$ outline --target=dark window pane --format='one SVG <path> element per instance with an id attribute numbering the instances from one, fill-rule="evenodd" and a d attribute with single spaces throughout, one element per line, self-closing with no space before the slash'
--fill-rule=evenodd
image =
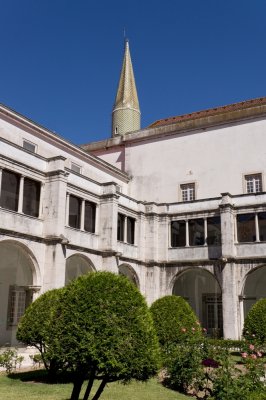
<path id="1" fill-rule="evenodd" d="M 35 152 L 36 150 L 36 145 L 33 144 L 27 141 L 23 141 L 23 148 L 31 152 Z"/>
<path id="2" fill-rule="evenodd" d="M 133 218 L 129 217 L 127 217 L 127 243 L 134 244 L 135 225 L 135 220 Z"/>
<path id="3" fill-rule="evenodd" d="M 207 218 L 207 244 L 210 245 L 220 245 L 221 243 L 221 225 L 220 216 L 216 216 L 218 217 L 213 217 Z"/>
<path id="4" fill-rule="evenodd" d="M 253 242 L 256 240 L 255 225 L 255 215 L 253 214 L 240 214 L 242 215 L 237 215 L 237 226 L 238 242 Z"/>
<path id="5" fill-rule="evenodd" d="M 10 171 L 4 170 L 2 172 L 1 197 L 1 207 L 11 210 L 16 211 L 18 211 L 19 185 L 20 181 L 20 176 L 17 174 Z"/>
<path id="6" fill-rule="evenodd" d="M 117 230 L 117 240 L 122 241 L 124 241 L 124 230 L 125 220 L 125 216 L 119 213 L 118 213 Z"/>
<path id="7" fill-rule="evenodd" d="M 266 241 L 266 212 L 260 212 L 262 213 L 258 213 L 259 231 L 260 240 L 262 241 Z"/>
<path id="8" fill-rule="evenodd" d="M 69 204 L 69 226 L 75 228 L 80 229 L 80 221 L 81 203 L 81 199 L 80 199 L 77 197 L 70 195 Z"/>
<path id="9" fill-rule="evenodd" d="M 202 219 L 196 219 L 192 220 L 189 220 L 189 245 L 192 246 L 199 246 L 204 245 L 205 240 L 204 237 L 204 220 Z"/>
<path id="10" fill-rule="evenodd" d="M 182 247 L 186 245 L 186 222 L 184 221 L 172 221 L 171 224 L 171 247 Z"/>
<path id="11" fill-rule="evenodd" d="M 23 201 L 23 213 L 29 215 L 36 217 L 40 216 L 39 215 L 40 190 L 40 182 L 35 181 L 28 178 L 24 178 L 24 182 Z"/>
<path id="12" fill-rule="evenodd" d="M 93 203 L 88 201 L 85 201 L 85 213 L 84 230 L 89 232 L 94 233 L 95 231 L 95 226 L 96 208 L 96 204 Z"/>

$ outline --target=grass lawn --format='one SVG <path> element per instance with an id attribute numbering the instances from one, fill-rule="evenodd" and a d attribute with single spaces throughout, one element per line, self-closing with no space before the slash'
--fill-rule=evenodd
<path id="1" fill-rule="evenodd" d="M 11 378 L 4 374 L 0 374 L 0 399 L 11 400 L 17 399 L 22 400 L 69 400 L 72 388 L 72 384 L 49 384 L 32 381 L 22 381 L 18 378 L 24 375 L 19 373 Z M 101 400 L 171 400 L 183 400 L 191 398 L 180 394 L 174 391 L 165 388 L 154 379 L 152 379 L 146 383 L 133 382 L 127 385 L 116 383 L 109 384 L 105 389 L 101 397 Z"/>

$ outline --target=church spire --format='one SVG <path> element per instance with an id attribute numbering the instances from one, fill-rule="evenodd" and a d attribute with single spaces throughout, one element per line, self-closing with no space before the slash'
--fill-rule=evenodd
<path id="1" fill-rule="evenodd" d="M 128 40 L 125 40 L 125 46 L 123 63 L 120 78 L 116 97 L 112 115 L 112 137 L 115 137 L 116 135 L 120 135 L 140 129 L 140 111 L 136 87 L 132 64 L 130 55 L 129 44 Z"/>

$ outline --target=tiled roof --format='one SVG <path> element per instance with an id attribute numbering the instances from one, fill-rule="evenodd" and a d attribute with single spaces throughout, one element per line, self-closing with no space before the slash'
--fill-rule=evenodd
<path id="1" fill-rule="evenodd" d="M 259 98 L 245 101 L 224 106 L 214 108 L 200 111 L 178 116 L 171 117 L 155 121 L 148 127 L 155 127 L 177 123 L 183 121 L 189 120 L 221 114 L 228 112 L 235 111 L 257 106 L 264 105 L 266 104 L 266 97 Z"/>

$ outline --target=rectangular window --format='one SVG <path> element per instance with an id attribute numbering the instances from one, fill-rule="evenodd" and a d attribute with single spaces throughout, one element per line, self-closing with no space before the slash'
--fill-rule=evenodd
<path id="1" fill-rule="evenodd" d="M 23 140 L 23 148 L 30 152 L 35 153 L 36 151 L 36 145 L 26 140 Z"/>
<path id="2" fill-rule="evenodd" d="M 95 228 L 96 210 L 96 204 L 89 201 L 85 201 L 85 209 L 84 230 L 88 232 L 95 233 Z"/>
<path id="3" fill-rule="evenodd" d="M 8 170 L 3 170 L 2 173 L 1 195 L 1 207 L 14 211 L 18 211 L 19 190 L 20 182 L 20 175 L 17 174 Z"/>
<path id="4" fill-rule="evenodd" d="M 31 216 L 38 217 L 39 215 L 40 192 L 41 183 L 28 178 L 24 178 L 24 182 L 23 201 L 23 213 Z"/>
<path id="5" fill-rule="evenodd" d="M 260 241 L 266 241 L 266 212 L 262 212 L 258 213 L 258 219 L 259 229 L 259 233 Z"/>
<path id="6" fill-rule="evenodd" d="M 192 246 L 199 246 L 204 245 L 205 241 L 204 228 L 204 219 L 200 218 L 199 219 L 189 220 L 189 245 Z"/>
<path id="7" fill-rule="evenodd" d="M 120 241 L 124 241 L 125 222 L 125 216 L 119 213 L 118 213 L 117 230 L 117 240 Z"/>
<path id="8" fill-rule="evenodd" d="M 171 224 L 171 247 L 175 248 L 176 247 L 182 247 L 186 246 L 186 222 L 184 221 L 172 221 Z"/>
<path id="9" fill-rule="evenodd" d="M 238 242 L 252 242 L 256 241 L 255 220 L 255 214 L 241 214 L 237 215 L 237 228 Z"/>
<path id="10" fill-rule="evenodd" d="M 188 184 L 181 184 L 180 187 L 181 193 L 181 197 L 183 202 L 195 200 L 195 185 L 194 183 L 190 183 Z"/>
<path id="11" fill-rule="evenodd" d="M 221 223 L 220 216 L 214 216 L 216 217 L 211 217 L 207 218 L 207 244 L 210 245 L 221 245 Z"/>
<path id="12" fill-rule="evenodd" d="M 80 229 L 81 211 L 81 199 L 75 196 L 71 195 L 70 194 L 69 203 L 69 226 L 78 229 Z"/>
<path id="13" fill-rule="evenodd" d="M 262 175 L 260 174 L 253 174 L 251 175 L 247 175 L 245 176 L 246 188 L 246 193 L 257 193 L 262 191 Z"/>
<path id="14" fill-rule="evenodd" d="M 81 174 L 81 167 L 78 165 L 74 163 L 71 163 L 71 170 L 79 174 Z"/>
<path id="15" fill-rule="evenodd" d="M 131 218 L 132 217 L 127 217 L 127 243 L 132 244 L 134 244 L 135 228 L 135 219 Z"/>
<path id="16" fill-rule="evenodd" d="M 11 326 L 17 325 L 20 319 L 24 313 L 25 312 L 27 296 L 26 297 L 26 292 L 25 288 L 21 287 L 17 287 L 11 286 L 9 292 L 9 298 L 8 319 L 8 325 Z"/>

